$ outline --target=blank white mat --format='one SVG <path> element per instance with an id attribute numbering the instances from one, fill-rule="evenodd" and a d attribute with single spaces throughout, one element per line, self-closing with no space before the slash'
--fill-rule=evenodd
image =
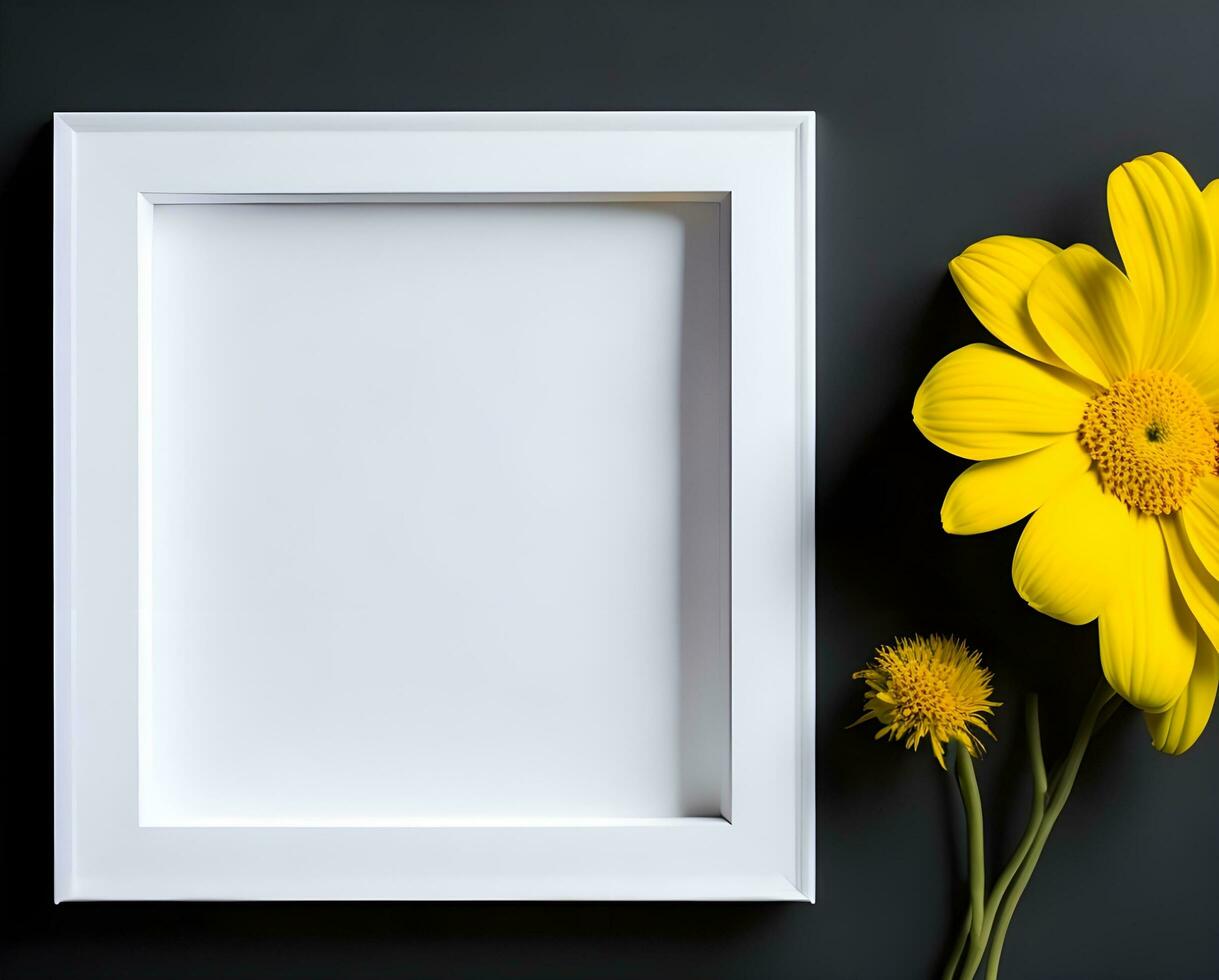
<path id="1" fill-rule="evenodd" d="M 537 203 L 157 204 L 153 221 L 151 312 L 141 343 L 146 361 L 142 400 L 141 603 L 148 617 L 140 654 L 140 819 L 143 826 L 444 824 L 717 816 L 726 812 L 729 785 L 728 611 L 729 349 L 720 203 Z"/>

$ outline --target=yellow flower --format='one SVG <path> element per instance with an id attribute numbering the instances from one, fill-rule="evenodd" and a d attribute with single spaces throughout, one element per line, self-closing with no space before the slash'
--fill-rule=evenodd
<path id="1" fill-rule="evenodd" d="M 976 461 L 949 488 L 941 513 L 946 532 L 969 535 L 1011 524 L 1032 513 L 1014 554 L 1013 579 L 1019 594 L 1035 609 L 1073 625 L 1099 620 L 1101 663 L 1108 682 L 1129 702 L 1145 710 L 1156 747 L 1182 753 L 1198 737 L 1212 710 L 1219 671 L 1219 360 L 1219 180 L 1202 192 L 1177 159 L 1159 152 L 1122 165 L 1108 178 L 1109 217 L 1126 274 L 1086 244 L 1062 249 L 1041 240 L 1000 236 L 973 245 L 950 263 L 950 272 L 971 309 L 990 332 L 1012 350 L 979 343 L 954 351 L 933 368 L 915 396 L 914 420 L 927 439 L 951 453 Z"/>
<path id="2" fill-rule="evenodd" d="M 916 750 L 922 738 L 927 738 L 941 767 L 945 767 L 943 749 L 951 740 L 959 743 L 975 758 L 983 747 L 969 725 L 993 735 L 982 717 L 1001 703 L 990 700 L 992 673 L 981 666 L 978 652 L 971 653 L 963 641 L 934 634 L 926 639 L 919 636 L 897 639 L 894 645 L 879 647 L 873 664 L 851 676 L 866 681 L 865 712 L 851 727 L 875 718 L 882 725 L 875 738 L 905 739 L 905 747 Z"/>

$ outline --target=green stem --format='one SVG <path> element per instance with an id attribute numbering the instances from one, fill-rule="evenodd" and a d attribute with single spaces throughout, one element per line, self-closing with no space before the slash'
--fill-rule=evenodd
<path id="1" fill-rule="evenodd" d="M 970 937 L 971 933 L 972 909 L 967 907 L 959 932 L 949 956 L 948 962 L 942 975 L 942 980 L 953 980 L 967 941 Z"/>
<path id="2" fill-rule="evenodd" d="M 981 940 L 972 944 L 961 975 L 962 980 L 972 980 L 983 958 L 999 905 L 1030 849 L 1044 815 L 1047 790 L 1047 779 L 1040 738 L 1038 699 L 1036 694 L 1030 694 L 1026 700 L 1025 713 L 1025 726 L 1027 746 L 1033 778 L 1033 797 L 1027 826 L 1012 856 L 987 897 Z"/>
<path id="3" fill-rule="evenodd" d="M 1113 698 L 1107 703 L 1098 716 L 1092 732 L 1092 737 L 1095 738 L 1110 720 L 1127 702 L 1120 698 Z M 1049 785 L 1049 794 L 1052 796 L 1060 782 L 1065 759 L 1056 765 L 1050 776 Z"/>
<path id="4" fill-rule="evenodd" d="M 1109 701 L 1104 707 L 1100 713 L 1096 722 L 1093 734 L 1094 735 L 1100 732 L 1112 717 L 1126 702 L 1120 698 L 1116 698 Z"/>
<path id="5" fill-rule="evenodd" d="M 995 924 L 992 944 L 986 972 L 986 980 L 997 980 L 1001 954 L 1006 934 L 1016 907 L 1034 871 L 1048 837 L 1063 809 L 1071 791 L 1087 748 L 1101 714 L 1115 694 L 1103 679 L 1098 685 L 1083 714 L 1073 743 L 1047 803 L 1046 811 L 1027 854 L 1011 887 L 1004 899 Z"/>
<path id="6" fill-rule="evenodd" d="M 956 770 L 966 816 L 968 848 L 971 913 L 970 935 L 973 945 L 981 941 L 984 918 L 985 880 L 985 862 L 982 807 L 976 776 L 970 754 L 964 745 L 958 745 L 956 755 Z"/>

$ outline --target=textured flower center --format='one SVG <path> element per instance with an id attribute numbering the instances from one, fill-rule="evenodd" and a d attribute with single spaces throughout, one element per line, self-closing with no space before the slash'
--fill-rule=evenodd
<path id="1" fill-rule="evenodd" d="M 1088 403 L 1079 431 L 1081 442 L 1097 465 L 1104 488 L 1131 507 L 1152 515 L 1170 514 L 1181 508 L 1198 481 L 1208 474 L 1216 472 L 1219 465 L 1219 428 L 1208 406 L 1189 382 L 1175 373 L 1153 370 L 1133 374 L 1115 383 Z"/>
<path id="2" fill-rule="evenodd" d="M 890 692 L 895 704 L 896 715 L 911 720 L 924 720 L 932 725 L 953 728 L 960 725 L 963 713 L 949 685 L 950 669 L 946 665 L 915 662 L 889 664 Z"/>

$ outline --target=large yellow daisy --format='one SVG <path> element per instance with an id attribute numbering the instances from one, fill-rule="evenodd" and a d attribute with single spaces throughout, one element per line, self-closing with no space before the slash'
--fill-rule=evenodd
<path id="1" fill-rule="evenodd" d="M 1210 716 L 1219 679 L 1219 314 L 1219 180 L 1202 191 L 1177 159 L 1159 152 L 1120 166 L 1108 178 L 1108 213 L 1126 274 L 1087 244 L 1062 249 L 1042 240 L 1004 236 L 985 239 L 951 262 L 950 272 L 977 319 L 1007 348 L 977 343 L 952 352 L 934 367 L 916 394 L 913 414 L 920 431 L 941 449 L 977 462 L 956 478 L 940 512 L 946 532 L 971 535 L 1014 523 L 1031 514 L 1013 557 L 1013 581 L 1021 596 L 1037 610 L 1074 625 L 1097 620 L 1104 676 L 1122 697 L 1145 711 L 1156 748 L 1178 754 L 1193 744 Z"/>

